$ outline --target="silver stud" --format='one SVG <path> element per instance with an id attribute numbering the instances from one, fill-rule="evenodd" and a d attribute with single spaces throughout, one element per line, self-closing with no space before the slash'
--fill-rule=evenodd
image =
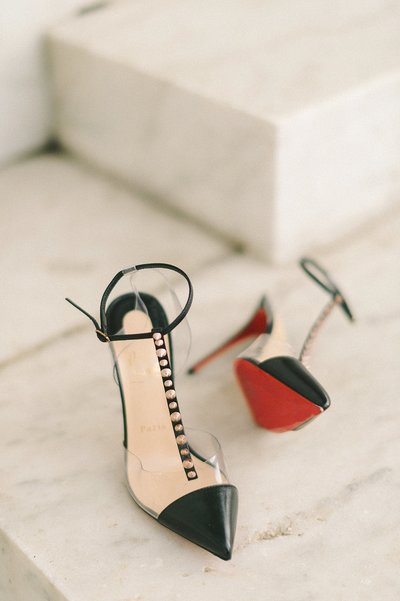
<path id="1" fill-rule="evenodd" d="M 183 467 L 187 469 L 189 469 L 193 468 L 193 462 L 191 460 L 187 459 L 182 462 Z"/>
<path id="2" fill-rule="evenodd" d="M 162 339 L 160 340 L 156 340 L 155 345 L 156 343 L 156 346 L 160 347 L 164 345 L 164 343 Z"/>
<path id="3" fill-rule="evenodd" d="M 171 369 L 167 368 L 166 368 L 161 371 L 161 375 L 164 377 L 168 377 L 171 376 L 172 372 Z"/>
<path id="4" fill-rule="evenodd" d="M 182 445 L 186 443 L 187 441 L 187 439 L 185 435 L 180 435 L 176 437 L 176 441 L 178 445 Z"/>
<path id="5" fill-rule="evenodd" d="M 161 367 L 164 367 L 168 365 L 168 361 L 165 359 L 161 359 L 159 363 Z"/>
<path id="6" fill-rule="evenodd" d="M 161 333 L 157 332 L 153 334 L 153 339 L 155 340 L 157 340 L 161 339 L 162 335 L 161 337 Z"/>
<path id="7" fill-rule="evenodd" d="M 187 473 L 187 476 L 192 479 L 196 477 L 196 473 L 195 471 L 191 471 Z"/>
<path id="8" fill-rule="evenodd" d="M 170 415 L 170 417 L 172 422 L 176 422 L 180 421 L 181 417 L 180 413 L 179 412 L 175 412 Z"/>
<path id="9" fill-rule="evenodd" d="M 176 398 L 176 391 L 173 389 L 169 389 L 171 390 L 166 391 L 166 397 L 168 400 L 172 400 L 172 399 Z"/>
<path id="10" fill-rule="evenodd" d="M 158 349 L 156 352 L 156 353 L 159 358 L 161 357 L 165 357 L 167 353 L 165 349 L 161 348 L 163 349 Z"/>
<path id="11" fill-rule="evenodd" d="M 189 455 L 189 449 L 185 448 L 183 449 L 181 449 L 180 452 L 181 455 L 185 456 Z"/>
<path id="12" fill-rule="evenodd" d="M 173 401 L 174 402 L 170 402 L 168 406 L 169 406 L 170 409 L 174 409 L 177 408 L 178 405 L 177 402 Z"/>
<path id="13" fill-rule="evenodd" d="M 174 428 L 175 430 L 175 431 L 179 432 L 183 430 L 183 425 L 181 424 L 177 424 L 177 426 L 176 424 Z"/>
<path id="14" fill-rule="evenodd" d="M 164 381 L 164 387 L 167 388 L 173 386 L 173 384 L 172 380 L 169 379 Z"/>

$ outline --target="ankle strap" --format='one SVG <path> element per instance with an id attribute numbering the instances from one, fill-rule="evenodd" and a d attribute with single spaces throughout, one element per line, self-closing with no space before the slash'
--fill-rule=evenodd
<path id="1" fill-rule="evenodd" d="M 110 335 L 107 330 L 106 306 L 110 293 L 121 278 L 125 275 L 133 271 L 139 271 L 149 269 L 165 269 L 177 272 L 185 279 L 188 285 L 188 298 L 180 314 L 169 324 L 164 328 L 155 330 L 163 335 L 169 334 L 177 325 L 179 325 L 186 316 L 191 306 L 193 298 L 193 290 L 191 282 L 187 274 L 180 268 L 170 264 L 164 263 L 150 263 L 138 265 L 119 271 L 113 278 L 106 288 L 102 296 L 100 304 L 100 324 L 95 318 L 69 298 L 64 299 L 90 319 L 94 325 L 97 337 L 102 342 L 107 342 L 117 340 L 126 340 L 152 338 L 155 331 L 133 334 Z"/>
<path id="2" fill-rule="evenodd" d="M 299 264 L 306 274 L 320 286 L 331 295 L 336 302 L 342 309 L 350 321 L 354 321 L 354 317 L 350 308 L 342 293 L 328 272 L 314 260 L 305 256 L 304 258 L 300 259 Z"/>

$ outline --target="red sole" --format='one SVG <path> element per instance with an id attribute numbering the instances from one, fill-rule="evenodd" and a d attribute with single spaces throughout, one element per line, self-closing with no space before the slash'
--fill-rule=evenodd
<path id="1" fill-rule="evenodd" d="M 252 363 L 244 359 L 236 359 L 234 366 L 236 375 L 250 409 L 256 423 L 262 427 L 275 432 L 283 432 L 293 430 L 321 413 L 321 408 Z"/>

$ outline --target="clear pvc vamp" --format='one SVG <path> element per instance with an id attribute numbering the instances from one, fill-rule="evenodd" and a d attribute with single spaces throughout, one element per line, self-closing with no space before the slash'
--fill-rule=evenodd
<path id="1" fill-rule="evenodd" d="M 224 459 L 221 447 L 217 439 L 208 432 L 190 428 L 186 428 L 192 460 L 195 466 L 198 476 L 196 480 L 188 480 L 182 467 L 182 462 L 177 448 L 176 453 L 157 454 L 144 460 L 133 452 L 126 450 L 125 456 L 127 480 L 129 489 L 136 502 L 149 513 L 155 517 L 166 507 L 176 499 L 197 489 L 204 487 L 229 483 Z"/>

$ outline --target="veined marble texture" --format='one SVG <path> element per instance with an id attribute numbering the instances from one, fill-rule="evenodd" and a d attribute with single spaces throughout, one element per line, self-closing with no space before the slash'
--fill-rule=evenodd
<path id="1" fill-rule="evenodd" d="M 231 2 L 138 0 L 100 9 L 84 18 L 74 18 L 50 32 L 49 54 L 52 71 L 57 134 L 65 146 L 128 182 L 149 192 L 260 256 L 285 260 L 322 243 L 331 243 L 398 200 L 400 145 L 400 5 L 388 0 L 318 2 L 314 0 L 261 2 L 236 0 Z"/>
<path id="2" fill-rule="evenodd" d="M 113 381 L 107 349 L 96 340 L 89 322 L 84 330 L 53 341 L 33 355 L 14 362 L 1 370 L 0 425 L 0 526 L 3 561 L 0 568 L 0 598 L 5 601 L 162 601 L 259 598 L 277 601 L 396 600 L 400 586 L 399 436 L 400 408 L 398 401 L 400 336 L 398 259 L 400 251 L 400 214 L 395 212 L 387 219 L 318 256 L 348 296 L 358 321 L 351 326 L 337 310 L 318 336 L 311 368 L 332 396 L 332 408 L 300 432 L 275 435 L 254 427 L 232 373 L 232 356 L 222 357 L 194 377 L 182 376 L 177 384 L 186 424 L 212 431 L 221 440 L 232 478 L 240 492 L 239 524 L 233 559 L 225 563 L 160 526 L 133 503 L 124 484 L 121 415 L 118 390 Z M 268 268 L 249 258 L 231 255 L 194 272 L 195 300 L 190 317 L 195 359 L 227 336 L 246 319 L 264 290 L 284 319 L 293 345 L 298 350 L 309 326 L 327 297 L 292 264 L 279 268 Z M 44 299 L 43 312 L 54 302 Z"/>

